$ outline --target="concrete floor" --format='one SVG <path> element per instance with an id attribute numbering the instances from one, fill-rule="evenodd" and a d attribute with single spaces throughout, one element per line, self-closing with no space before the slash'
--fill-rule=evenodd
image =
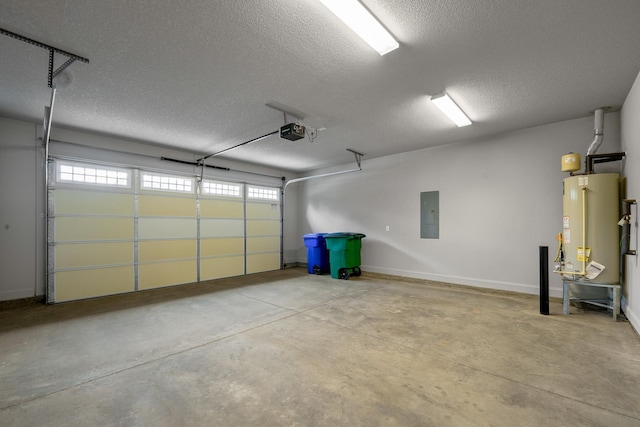
<path id="1" fill-rule="evenodd" d="M 308 276 L 303 268 L 52 306 L 31 305 L 0 310 L 0 425 L 5 426 L 378 426 L 640 426 L 640 338 L 627 322 L 615 322 L 605 313 L 572 309 L 574 315 L 562 316 L 560 302 L 552 302 L 550 317 L 539 315 L 537 297 L 464 288 L 433 283 L 415 283 L 362 276 L 343 281 L 324 276 Z"/>

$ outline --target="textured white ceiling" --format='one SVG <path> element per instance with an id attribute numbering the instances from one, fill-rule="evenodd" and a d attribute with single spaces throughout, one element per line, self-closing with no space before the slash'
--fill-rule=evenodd
<path id="1" fill-rule="evenodd" d="M 229 152 L 226 157 L 293 171 L 304 171 L 354 160 L 347 147 L 363 152 L 366 159 L 589 115 L 598 106 L 620 107 L 640 68 L 640 0 L 362 0 L 399 41 L 400 48 L 382 57 L 351 32 L 317 0 L 181 0 L 0 0 L 0 27 L 91 59 L 89 64 L 75 63 L 56 80 L 58 89 L 53 124 L 184 149 L 195 154 L 210 154 L 278 129 L 283 123 L 283 114 L 264 105 L 273 102 L 303 112 L 307 126 L 326 128 L 314 142 L 281 140 L 276 136 Z M 48 51 L 0 35 L 0 115 L 40 121 L 51 94 L 47 86 Z M 429 96 L 446 90 L 468 114 L 475 124 L 459 129 L 428 102 Z"/>

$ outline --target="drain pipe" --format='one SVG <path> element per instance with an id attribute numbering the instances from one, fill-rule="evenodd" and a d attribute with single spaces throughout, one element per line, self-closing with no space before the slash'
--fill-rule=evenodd
<path id="1" fill-rule="evenodd" d="M 353 169 L 322 174 L 292 179 L 286 182 L 282 190 L 281 226 L 281 237 L 282 241 L 281 244 L 281 269 L 284 269 L 284 228 L 285 210 L 286 190 L 290 184 L 292 184 L 304 181 L 321 178 L 338 175 L 362 171 L 361 159 L 364 154 L 351 149 L 345 149 L 354 154 L 358 168 Z"/>
<path id="2" fill-rule="evenodd" d="M 587 151 L 587 154 L 585 158 L 585 173 L 588 174 L 592 173 L 592 165 L 588 160 L 590 156 L 595 154 L 599 148 L 602 143 L 603 139 L 604 116 L 605 108 L 607 107 L 602 107 L 595 110 L 594 115 L 594 138 Z"/>

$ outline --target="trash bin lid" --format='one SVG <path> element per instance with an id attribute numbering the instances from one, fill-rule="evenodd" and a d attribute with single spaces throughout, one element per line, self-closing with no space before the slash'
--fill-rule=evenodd
<path id="1" fill-rule="evenodd" d="M 304 235 L 303 238 L 316 238 L 325 236 L 328 233 L 309 233 Z"/>
<path id="2" fill-rule="evenodd" d="M 325 239 L 328 238 L 361 238 L 366 237 L 366 235 L 361 233 L 343 232 L 339 232 L 335 233 L 331 233 L 324 235 Z"/>

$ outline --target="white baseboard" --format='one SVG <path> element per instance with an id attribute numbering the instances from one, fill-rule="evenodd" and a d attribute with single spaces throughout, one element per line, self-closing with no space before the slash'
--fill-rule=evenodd
<path id="1" fill-rule="evenodd" d="M 500 281 L 489 280 L 447 275 L 433 274 L 420 272 L 376 267 L 361 265 L 363 271 L 396 276 L 400 276 L 419 279 L 436 281 L 469 286 L 507 291 L 536 295 L 539 295 L 539 286 L 535 285 Z M 549 288 L 549 295 L 553 297 L 563 298 L 563 288 Z"/>

